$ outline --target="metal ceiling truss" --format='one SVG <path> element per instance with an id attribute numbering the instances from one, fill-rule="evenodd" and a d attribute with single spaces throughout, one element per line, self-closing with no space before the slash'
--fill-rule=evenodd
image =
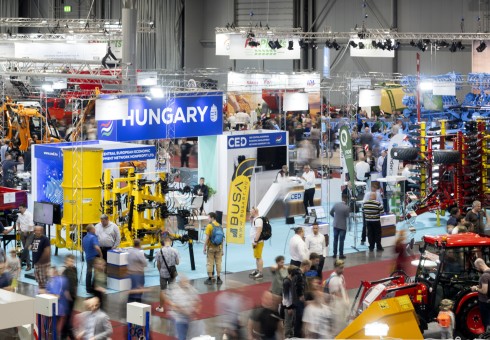
<path id="1" fill-rule="evenodd" d="M 49 41 L 66 42 L 71 40 L 73 43 L 80 42 L 88 41 L 93 42 L 106 42 L 109 40 L 122 40 L 122 32 L 100 33 L 84 33 L 68 33 L 64 34 L 42 33 L 12 33 L 14 34 L 4 33 L 0 34 L 0 41 L 30 41 L 34 42 L 39 41 Z"/>
<path id="2" fill-rule="evenodd" d="M 397 41 L 426 40 L 433 42 L 441 40 L 473 41 L 476 40 L 490 40 L 490 33 L 468 33 L 464 32 L 456 33 L 442 33 L 404 32 L 404 33 L 382 29 L 358 29 L 348 32 L 333 32 L 329 31 L 321 32 L 304 32 L 299 28 L 279 28 L 247 27 L 219 27 L 215 29 L 215 33 L 224 33 L 241 34 L 246 37 L 251 33 L 257 38 L 271 37 L 271 39 L 284 38 L 295 38 L 313 40 L 320 42 L 323 40 L 332 39 L 342 42 L 346 42 L 352 39 L 359 39 L 378 40 L 393 39 Z"/>
<path id="3" fill-rule="evenodd" d="M 108 19 L 56 19 L 34 18 L 0 18 L 0 27 L 9 27 L 13 28 L 20 27 L 47 28 L 51 33 L 91 33 L 118 32 L 122 32 L 122 23 L 120 20 Z M 138 21 L 137 28 L 139 33 L 147 33 L 154 32 L 154 21 Z"/>

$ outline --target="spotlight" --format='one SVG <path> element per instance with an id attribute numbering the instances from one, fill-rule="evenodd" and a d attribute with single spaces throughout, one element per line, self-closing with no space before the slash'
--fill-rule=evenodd
<path id="1" fill-rule="evenodd" d="M 366 34 L 364 33 L 366 32 L 361 31 L 363 32 L 359 32 L 358 35 L 359 39 L 365 39 Z"/>
<path id="2" fill-rule="evenodd" d="M 364 43 L 360 42 L 359 43 L 358 45 L 359 49 L 364 49 L 365 47 Z"/>
<path id="3" fill-rule="evenodd" d="M 300 48 L 304 49 L 308 47 L 307 41 L 306 43 L 304 39 L 300 39 L 299 42 L 299 44 Z"/>
<path id="4" fill-rule="evenodd" d="M 381 48 L 379 49 L 385 50 L 386 48 L 385 44 L 381 42 L 378 42 L 377 44 L 377 48 Z"/>
<path id="5" fill-rule="evenodd" d="M 372 46 L 375 48 L 377 48 L 377 41 L 376 40 L 372 40 Z"/>
<path id="6" fill-rule="evenodd" d="M 251 31 L 247 34 L 247 38 L 254 38 L 255 36 L 255 34 Z"/>
<path id="7" fill-rule="evenodd" d="M 275 42 L 271 40 L 269 40 L 268 44 L 270 48 L 274 50 L 276 47 Z"/>
<path id="8" fill-rule="evenodd" d="M 399 48 L 401 44 L 398 40 L 393 47 L 394 50 L 400 49 Z"/>
<path id="9" fill-rule="evenodd" d="M 453 41 L 450 47 L 449 46 L 449 50 L 452 54 L 453 53 L 457 51 L 457 44 L 454 42 Z"/>
<path id="10" fill-rule="evenodd" d="M 333 45 L 330 40 L 328 40 L 325 42 L 325 46 L 328 48 L 332 48 L 333 46 Z"/>
<path id="11" fill-rule="evenodd" d="M 431 43 L 431 40 L 429 39 L 424 39 L 423 42 L 427 45 Z"/>
<path id="12" fill-rule="evenodd" d="M 480 53 L 484 51 L 486 48 L 487 47 L 485 42 L 483 41 L 481 41 L 479 45 L 476 49 L 476 51 Z"/>
<path id="13" fill-rule="evenodd" d="M 317 42 L 312 41 L 311 40 L 310 45 L 311 48 L 316 50 L 317 48 L 318 50 L 318 47 L 316 43 Z"/>
<path id="14" fill-rule="evenodd" d="M 410 44 L 413 48 L 414 46 L 415 48 L 416 44 L 413 39 L 412 41 L 411 39 Z"/>
<path id="15" fill-rule="evenodd" d="M 289 40 L 288 43 L 288 50 L 293 50 L 294 48 L 294 46 L 293 48 L 294 44 L 293 40 Z"/>
<path id="16" fill-rule="evenodd" d="M 336 41 L 335 39 L 332 43 L 333 48 L 338 51 L 341 47 Z"/>
<path id="17" fill-rule="evenodd" d="M 276 41 L 274 43 L 276 49 L 279 49 L 283 47 L 279 42 L 277 38 Z"/>
<path id="18" fill-rule="evenodd" d="M 459 41 L 456 45 L 457 48 L 461 50 L 462 50 L 466 47 L 462 44 L 462 41 Z"/>
<path id="19" fill-rule="evenodd" d="M 441 41 L 437 41 L 436 44 L 439 47 L 445 48 L 450 46 L 449 45 L 446 41 L 442 40 Z"/>
<path id="20" fill-rule="evenodd" d="M 427 47 L 427 45 L 423 42 L 425 41 L 419 40 L 416 45 L 419 49 L 420 50 L 423 52 L 425 52 Z"/>
<path id="21" fill-rule="evenodd" d="M 349 45 L 355 48 L 358 46 L 355 42 L 351 40 L 349 43 Z"/>
<path id="22" fill-rule="evenodd" d="M 260 46 L 260 42 L 259 42 L 255 40 L 250 40 L 249 43 L 248 43 L 250 47 L 255 47 Z"/>

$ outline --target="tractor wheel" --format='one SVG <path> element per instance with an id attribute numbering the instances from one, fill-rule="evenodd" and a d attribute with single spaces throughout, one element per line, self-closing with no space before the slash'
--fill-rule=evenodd
<path id="1" fill-rule="evenodd" d="M 419 149 L 418 148 L 410 147 L 393 147 L 391 150 L 391 156 L 393 159 L 405 161 L 411 161 L 416 159 L 419 153 Z"/>
<path id="2" fill-rule="evenodd" d="M 480 334 L 484 333 L 484 328 L 481 317 L 477 299 L 476 297 L 467 301 L 460 311 L 457 316 L 457 324 L 456 326 L 458 330 L 464 337 L 468 339 L 472 339 L 477 338 Z"/>
<path id="3" fill-rule="evenodd" d="M 458 151 L 452 150 L 434 150 L 433 153 L 433 159 L 435 164 L 448 164 L 459 163 L 460 161 L 460 154 Z"/>

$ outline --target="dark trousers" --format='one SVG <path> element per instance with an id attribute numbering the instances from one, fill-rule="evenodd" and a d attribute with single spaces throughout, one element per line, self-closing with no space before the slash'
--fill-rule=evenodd
<path id="1" fill-rule="evenodd" d="M 67 309 L 66 314 L 66 318 L 64 322 L 63 326 L 61 330 L 61 339 L 65 339 L 69 338 L 71 339 L 75 339 L 74 333 L 73 332 L 72 315 L 75 302 L 74 300 L 72 301 L 68 301 Z"/>
<path id="2" fill-rule="evenodd" d="M 387 185 L 386 183 L 382 183 L 383 193 L 383 207 L 385 212 L 389 212 L 389 207 L 387 195 L 387 190 L 386 192 Z M 384 175 L 383 177 L 385 177 Z"/>
<path id="3" fill-rule="evenodd" d="M 93 291 L 93 274 L 94 262 L 95 258 L 91 258 L 93 259 L 87 260 L 86 285 L 86 289 L 87 293 L 91 294 Z"/>
<path id="4" fill-rule="evenodd" d="M 317 273 L 318 277 L 322 278 L 322 274 L 325 260 L 325 257 L 324 256 L 320 256 L 320 261 L 318 266 Z"/>
<path id="5" fill-rule="evenodd" d="M 333 251 L 334 255 L 337 255 L 337 247 L 340 256 L 343 256 L 344 250 L 344 243 L 346 235 L 346 230 L 341 229 L 337 228 L 334 227 L 334 238 Z"/>
<path id="6" fill-rule="evenodd" d="M 366 222 L 364 212 L 362 215 L 362 229 L 361 238 L 361 242 L 365 242 L 366 240 Z"/>
<path id="7" fill-rule="evenodd" d="M 382 249 L 381 242 L 381 225 L 380 221 L 366 221 L 367 230 L 367 234 L 369 243 L 369 250 L 373 250 L 375 246 L 375 244 L 377 249 Z"/>
<path id="8" fill-rule="evenodd" d="M 189 167 L 189 156 L 185 155 L 186 156 L 181 156 L 181 167 Z"/>
<path id="9" fill-rule="evenodd" d="M 21 241 L 23 248 L 23 250 L 21 256 L 21 261 L 25 261 L 25 262 L 27 266 L 31 266 L 31 262 L 29 246 L 31 245 L 34 238 L 34 236 L 33 232 L 21 232 Z"/>
<path id="10" fill-rule="evenodd" d="M 304 197 L 303 201 L 305 209 L 305 214 L 307 214 L 307 208 L 308 206 L 313 207 L 314 205 L 314 200 L 315 188 L 309 188 L 311 189 L 306 189 L 304 192 Z"/>
<path id="11" fill-rule="evenodd" d="M 479 305 L 480 313 L 482 320 L 484 327 L 486 333 L 488 326 L 490 326 L 490 303 L 484 302 L 479 301 L 478 303 Z"/>
<path id="12" fill-rule="evenodd" d="M 101 248 L 102 255 L 105 262 L 107 263 L 107 252 L 113 248 L 111 247 L 102 247 L 101 245 L 100 249 Z"/>
<path id="13" fill-rule="evenodd" d="M 294 337 L 297 338 L 302 338 L 302 329 L 303 323 L 302 319 L 304 312 L 304 302 L 300 301 L 296 304 L 294 323 Z"/>

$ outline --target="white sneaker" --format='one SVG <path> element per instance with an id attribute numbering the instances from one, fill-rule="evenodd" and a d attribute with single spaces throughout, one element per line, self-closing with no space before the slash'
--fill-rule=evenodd
<path id="1" fill-rule="evenodd" d="M 158 312 L 163 313 L 164 312 L 164 308 L 162 307 L 156 307 L 155 311 L 156 310 Z"/>
<path id="2" fill-rule="evenodd" d="M 258 270 L 255 270 L 248 275 L 252 277 L 255 276 L 258 272 Z"/>

